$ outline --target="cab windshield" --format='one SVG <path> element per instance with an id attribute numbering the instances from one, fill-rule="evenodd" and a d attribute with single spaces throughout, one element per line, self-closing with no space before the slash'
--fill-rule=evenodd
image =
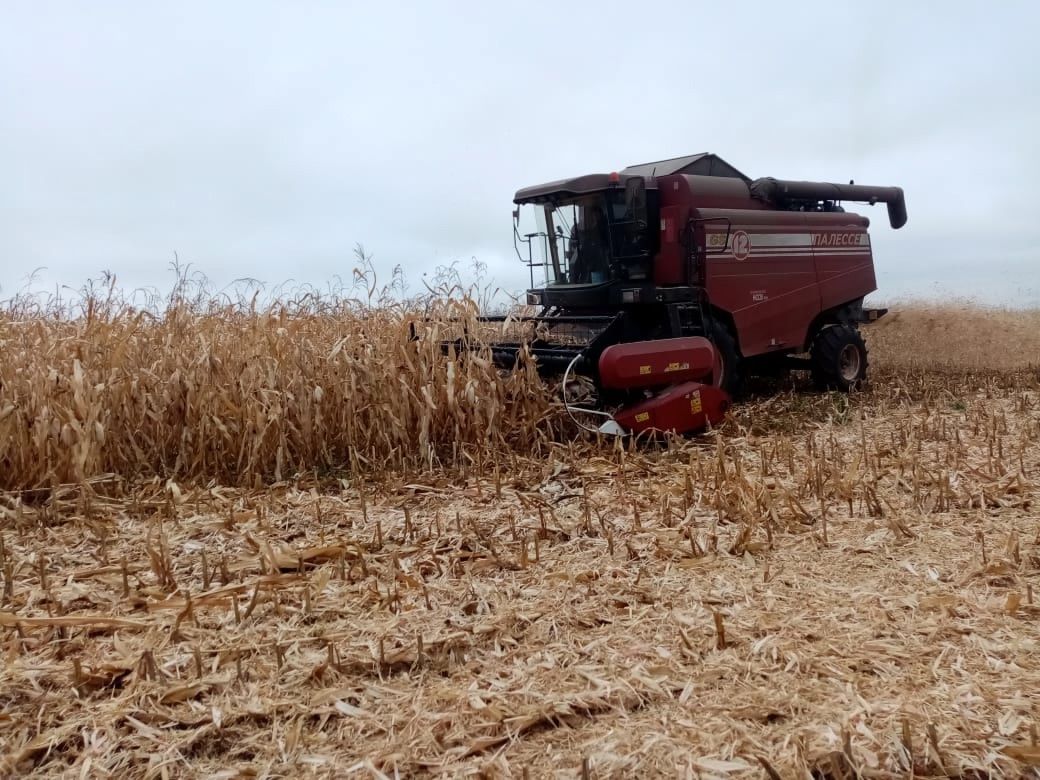
<path id="1" fill-rule="evenodd" d="M 647 277 L 646 259 L 648 252 L 645 186 L 642 179 L 631 179 L 625 187 L 615 186 L 604 191 L 556 200 L 550 204 L 533 204 L 522 211 L 535 211 L 528 218 L 534 217 L 536 230 L 523 236 L 530 242 L 530 264 L 534 267 L 544 267 L 546 284 L 592 284 L 603 283 L 615 278 L 640 279 Z"/>

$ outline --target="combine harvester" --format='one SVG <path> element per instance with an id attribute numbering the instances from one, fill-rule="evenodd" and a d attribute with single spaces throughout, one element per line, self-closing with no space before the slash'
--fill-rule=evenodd
<path id="1" fill-rule="evenodd" d="M 541 312 L 519 320 L 534 326 L 533 338 L 491 344 L 496 364 L 511 368 L 522 353 L 533 356 L 542 374 L 563 374 L 562 390 L 568 411 L 608 418 L 597 430 L 617 434 L 649 431 L 696 432 L 721 422 L 745 375 L 809 369 L 819 387 L 850 390 L 865 380 L 868 354 L 857 326 L 883 316 L 885 309 L 864 309 L 864 297 L 877 288 L 867 218 L 844 210 L 840 202 L 886 203 L 890 226 L 897 230 L 908 221 L 901 188 L 749 178 L 714 154 L 700 154 L 523 188 L 515 194 L 514 240 L 518 255 L 532 270 L 526 302 Z M 567 401 L 570 376 L 581 375 L 592 381 L 594 404 L 577 406 Z M 537 225 L 532 232 L 521 232 L 521 209 L 534 208 Z M 535 269 L 545 271 L 545 286 L 535 287 Z M 482 322 L 517 322 L 511 317 L 481 317 Z"/>

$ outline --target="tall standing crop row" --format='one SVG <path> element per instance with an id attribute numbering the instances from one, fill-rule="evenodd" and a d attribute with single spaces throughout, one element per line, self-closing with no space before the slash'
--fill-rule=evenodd
<path id="1" fill-rule="evenodd" d="M 474 303 L 466 296 L 427 300 L 425 309 L 398 303 L 363 305 L 347 299 L 256 305 L 204 303 L 173 296 L 161 312 L 154 313 L 91 297 L 74 317 L 12 304 L 0 317 L 0 489 L 24 489 L 80 481 L 103 474 L 245 484 L 326 469 L 364 474 L 464 465 L 506 451 L 537 448 L 551 404 L 546 391 L 532 370 L 499 371 L 485 355 L 442 351 L 440 342 L 458 333 L 457 323 L 474 317 Z"/>

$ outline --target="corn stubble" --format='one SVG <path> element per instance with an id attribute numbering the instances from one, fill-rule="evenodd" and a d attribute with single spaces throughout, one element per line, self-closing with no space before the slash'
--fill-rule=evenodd
<path id="1" fill-rule="evenodd" d="M 719 432 L 652 446 L 577 438 L 561 425 L 552 394 L 527 370 L 500 375 L 478 357 L 442 356 L 434 344 L 408 341 L 408 309 L 352 303 L 219 310 L 178 301 L 157 322 L 101 306 L 79 323 L 9 310 L 3 345 L 22 357 L 2 367 L 6 418 L 49 410 L 44 432 L 4 428 L 8 488 L 42 488 L 2 494 L 0 532 L 3 772 L 52 776 L 438 776 L 925 777 L 1020 777 L 1040 764 L 1035 708 L 1040 530 L 1035 517 L 1040 486 L 1040 380 L 1030 354 L 1013 353 L 1003 334 L 1026 338 L 1031 311 L 976 317 L 970 348 L 926 335 L 941 309 L 902 308 L 900 316 L 868 332 L 875 379 L 852 398 L 811 392 L 796 381 L 753 396 Z M 429 301 L 434 319 L 472 315 L 468 301 Z M 109 471 L 126 480 L 122 494 L 110 488 Z M 103 434 L 82 439 L 96 422 Z"/>

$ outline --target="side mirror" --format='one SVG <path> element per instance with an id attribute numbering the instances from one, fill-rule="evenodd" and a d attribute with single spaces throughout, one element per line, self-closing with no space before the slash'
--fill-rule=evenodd
<path id="1" fill-rule="evenodd" d="M 726 233 L 724 234 L 717 232 L 707 236 L 706 244 L 703 249 L 706 255 L 719 254 L 726 252 L 729 245 L 729 241 L 732 230 L 732 225 L 730 219 L 725 217 L 719 217 L 717 218 L 691 219 L 688 224 L 690 231 L 691 239 L 693 236 L 693 230 L 696 224 L 706 225 L 709 223 L 723 223 L 726 227 Z"/>

